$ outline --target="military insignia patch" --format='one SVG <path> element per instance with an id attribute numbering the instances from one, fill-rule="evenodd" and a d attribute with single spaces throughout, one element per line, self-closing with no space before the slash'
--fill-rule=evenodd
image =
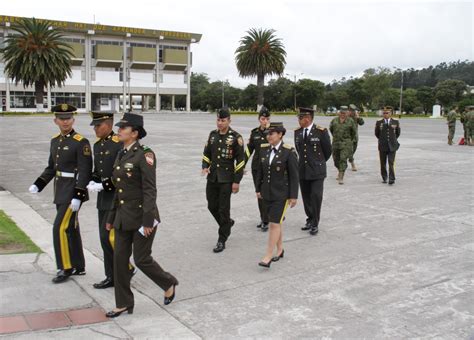
<path id="1" fill-rule="evenodd" d="M 243 141 L 242 137 L 238 137 L 238 144 L 241 146 L 243 146 Z"/>
<path id="2" fill-rule="evenodd" d="M 113 141 L 116 143 L 120 142 L 119 141 L 119 140 L 118 136 L 114 135 L 112 138 L 112 142 Z"/>
<path id="3" fill-rule="evenodd" d="M 68 107 L 68 105 L 66 104 L 61 104 L 61 110 L 63 111 L 67 111 Z"/>
<path id="4" fill-rule="evenodd" d="M 153 153 L 149 152 L 147 152 L 146 154 L 145 152 L 145 156 L 144 154 L 146 160 L 148 164 L 152 166 L 153 164 L 154 166 L 154 157 Z"/>
<path id="5" fill-rule="evenodd" d="M 89 146 L 90 145 L 84 145 L 83 150 L 84 157 L 85 156 L 90 156 L 91 154 L 91 150 Z"/>

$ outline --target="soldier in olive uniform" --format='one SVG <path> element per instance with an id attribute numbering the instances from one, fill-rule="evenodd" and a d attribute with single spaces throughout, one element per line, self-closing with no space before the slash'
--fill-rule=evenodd
<path id="1" fill-rule="evenodd" d="M 296 205 L 298 194 L 298 159 L 295 149 L 290 145 L 284 143 L 283 140 L 286 130 L 281 122 L 270 124 L 268 135 L 268 139 L 269 143 L 262 144 L 258 161 L 256 184 L 256 193 L 258 198 L 265 201 L 264 207 L 267 211 L 270 223 L 270 230 L 268 244 L 266 253 L 259 265 L 264 267 L 269 268 L 272 262 L 278 261 L 285 256 L 282 241 L 282 225 L 288 206 L 292 208 Z M 272 255 L 276 248 L 276 256 Z"/>
<path id="2" fill-rule="evenodd" d="M 456 107 L 454 108 L 448 112 L 447 116 L 448 134 L 448 145 L 452 145 L 453 144 L 453 140 L 455 133 L 457 108 Z"/>
<path id="3" fill-rule="evenodd" d="M 344 184 L 343 180 L 348 160 L 351 156 L 353 152 L 353 142 L 357 134 L 355 121 L 347 117 L 348 110 L 347 106 L 341 106 L 339 116 L 335 118 L 331 121 L 329 129 L 333 137 L 332 150 L 332 154 L 335 166 L 338 170 L 338 174 L 337 179 L 339 184 Z"/>
<path id="4" fill-rule="evenodd" d="M 243 142 L 242 136 L 230 127 L 231 118 L 229 109 L 225 107 L 219 110 L 217 114 L 217 129 L 210 132 L 209 136 L 204 149 L 202 161 L 202 174 L 207 176 L 206 195 L 209 210 L 219 225 L 219 235 L 216 247 L 212 250 L 216 253 L 222 252 L 225 248 L 226 241 L 230 235 L 234 222 L 230 217 L 230 208 L 231 194 L 239 192 L 239 184 L 242 178 L 245 164 Z"/>
<path id="5" fill-rule="evenodd" d="M 100 241 L 104 256 L 104 267 L 106 278 L 102 281 L 93 285 L 97 289 L 102 289 L 114 286 L 113 263 L 113 254 L 115 234 L 114 228 L 110 231 L 106 229 L 106 224 L 108 212 L 112 209 L 115 188 L 112 182 L 112 176 L 113 166 L 119 151 L 124 147 L 112 129 L 114 112 L 110 111 L 91 112 L 93 120 L 89 125 L 94 126 L 94 130 L 98 139 L 93 146 L 94 160 L 94 170 L 92 175 L 92 179 L 87 187 L 90 192 L 97 192 L 97 203 L 99 226 L 99 233 Z M 134 270 L 132 265 L 130 270 Z"/>
<path id="6" fill-rule="evenodd" d="M 143 116 L 132 113 L 125 113 L 121 120 L 115 126 L 119 126 L 118 135 L 119 139 L 123 144 L 123 148 L 119 153 L 113 167 L 112 180 L 115 190 L 113 209 L 108 213 L 106 228 L 115 230 L 114 269 L 114 281 L 116 308 L 105 315 L 109 317 L 116 317 L 126 311 L 131 314 L 134 308 L 134 297 L 130 287 L 132 273 L 129 268 L 129 259 L 132 253 L 137 267 L 156 284 L 165 291 L 164 304 L 166 305 L 172 302 L 175 296 L 175 287 L 178 283 L 177 279 L 169 273 L 164 271 L 151 255 L 152 244 L 155 237 L 160 218 L 156 202 L 157 198 L 156 179 L 156 160 L 154 152 L 148 147 L 140 144 L 139 140 L 147 135 L 143 125 Z"/>
<path id="7" fill-rule="evenodd" d="M 353 104 L 350 104 L 349 107 L 348 116 L 354 120 L 356 128 L 356 133 L 355 137 L 353 141 L 353 147 L 352 152 L 349 158 L 349 162 L 351 163 L 351 170 L 353 171 L 357 171 L 357 167 L 356 167 L 354 159 L 354 155 L 357 149 L 358 145 L 359 136 L 358 135 L 358 127 L 364 125 L 364 121 L 362 117 L 360 117 L 357 107 Z"/>
<path id="8" fill-rule="evenodd" d="M 257 170 L 259 162 L 260 156 L 260 150 L 261 144 L 267 143 L 266 137 L 268 132 L 268 128 L 270 120 L 270 113 L 268 109 L 263 106 L 259 112 L 259 119 L 260 125 L 252 130 L 250 136 L 247 146 L 245 150 L 245 163 L 247 164 L 252 154 L 254 154 L 251 165 L 252 175 L 254 182 L 255 187 L 256 183 Z M 268 217 L 265 211 L 263 199 L 257 198 L 260 215 L 260 222 L 257 226 L 257 228 L 261 228 L 264 232 L 268 230 Z"/>
<path id="9" fill-rule="evenodd" d="M 467 124 L 467 145 L 474 146 L 474 106 L 472 105 L 466 107 L 467 112 L 466 116 Z"/>
<path id="10" fill-rule="evenodd" d="M 464 145 L 468 145 L 469 135 L 469 127 L 467 115 L 468 111 L 468 107 L 465 107 L 465 109 L 460 115 L 460 122 L 461 122 L 463 126 L 464 140 Z"/>
<path id="11" fill-rule="evenodd" d="M 298 119 L 300 128 L 294 131 L 295 146 L 299 156 L 299 177 L 300 185 L 305 211 L 307 217 L 305 226 L 300 229 L 309 231 L 311 235 L 317 235 L 319 228 L 320 214 L 323 197 L 324 181 L 327 175 L 326 164 L 331 155 L 332 150 L 330 137 L 326 128 L 314 124 L 314 110 L 307 108 L 299 108 Z"/>
<path id="12" fill-rule="evenodd" d="M 89 199 L 86 187 L 91 177 L 92 167 L 91 151 L 89 141 L 81 135 L 74 131 L 73 126 L 74 122 L 73 113 L 78 110 L 73 106 L 66 104 L 61 104 L 51 108 L 55 115 L 54 121 L 61 131 L 51 139 L 48 165 L 40 176 L 28 190 L 32 193 L 41 192 L 48 183 L 54 179 L 54 200 L 57 212 L 53 225 L 53 239 L 56 262 L 58 270 L 57 275 L 52 281 L 56 283 L 64 282 L 72 275 L 85 275 L 85 263 L 79 226 L 78 215 L 81 204 Z"/>
<path id="13" fill-rule="evenodd" d="M 395 183 L 395 170 L 394 168 L 396 152 L 399 148 L 400 145 L 398 141 L 400 134 L 400 126 L 399 121 L 391 117 L 393 111 L 392 107 L 387 106 L 383 108 L 383 119 L 377 121 L 375 127 L 375 135 L 378 140 L 378 147 L 380 160 L 381 172 L 383 183 L 387 183 L 387 172 L 386 165 L 388 160 L 389 168 L 389 172 L 388 177 L 390 186 Z"/>

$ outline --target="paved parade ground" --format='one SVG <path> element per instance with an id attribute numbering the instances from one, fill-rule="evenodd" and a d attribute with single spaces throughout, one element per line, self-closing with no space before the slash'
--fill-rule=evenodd
<path id="1" fill-rule="evenodd" d="M 134 314 L 122 316 L 108 324 L 135 324 L 142 337 L 169 337 L 234 338 L 292 338 L 315 337 L 348 338 L 382 338 L 430 337 L 464 339 L 474 336 L 474 235 L 473 231 L 474 183 L 474 147 L 447 145 L 447 126 L 444 119 L 401 119 L 400 151 L 396 160 L 396 184 L 390 187 L 381 183 L 376 139 L 374 135 L 375 118 L 367 118 L 359 130 L 359 147 L 355 157 L 359 172 L 346 171 L 345 185 L 338 185 L 333 160 L 329 159 L 319 235 L 313 237 L 300 229 L 305 223 L 302 201 L 288 212 L 283 229 L 285 257 L 267 269 L 256 266 L 264 254 L 268 235 L 256 228 L 258 212 L 250 170 L 241 182 L 241 192 L 232 196 L 232 217 L 236 222 L 224 253 L 214 254 L 212 249 L 217 240 L 217 225 L 208 211 L 205 196 L 205 180 L 200 174 L 202 151 L 209 131 L 215 128 L 214 114 L 145 114 L 145 125 L 148 135 L 142 142 L 155 150 L 157 161 L 158 206 L 162 220 L 153 248 L 154 259 L 179 279 L 176 301 L 163 308 L 163 292 L 140 272 L 133 279 L 133 285 L 173 322 L 153 323 L 153 313 L 141 299 L 137 301 Z M 40 194 L 29 194 L 28 189 L 47 164 L 50 137 L 58 132 L 50 117 L 0 117 L 0 186 L 34 209 L 43 218 L 51 224 L 55 215 L 51 184 Z M 86 297 L 91 283 L 103 280 L 94 193 L 92 199 L 83 206 L 79 216 L 84 247 L 95 256 L 95 261 L 86 263 L 87 276 L 74 278 Z M 251 129 L 257 125 L 257 116 L 234 116 L 231 126 L 247 139 Z M 75 129 L 93 143 L 95 139 L 88 115 L 78 115 Z M 108 310 L 114 308 L 113 289 L 92 292 L 101 308 Z M 292 116 L 275 116 L 272 121 L 283 121 L 289 131 L 283 140 L 293 145 L 293 129 L 297 127 L 297 118 Z M 2 303 L 2 315 L 16 314 L 15 308 Z M 31 277 L 49 282 L 55 271 L 51 267 L 49 275 L 37 275 Z M 316 117 L 316 123 L 328 127 L 331 117 Z M 462 128 L 458 121 L 455 140 L 461 138 Z M 167 327 L 182 327 L 182 332 L 170 333 Z M 52 288 L 63 289 L 76 283 L 72 281 Z M 160 332 L 146 333 L 152 323 Z"/>

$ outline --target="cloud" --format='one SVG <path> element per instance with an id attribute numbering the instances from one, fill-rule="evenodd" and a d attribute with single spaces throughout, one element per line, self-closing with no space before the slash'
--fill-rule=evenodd
<path id="1" fill-rule="evenodd" d="M 82 0 L 80 6 L 71 7 L 67 2 L 55 0 L 36 1 L 25 0 L 2 3 L 2 15 L 33 16 L 61 20 L 87 22 L 98 21 L 103 24 L 194 32 L 203 34 L 202 42 L 192 46 L 193 56 L 193 72 L 205 72 L 214 80 L 228 79 L 232 85 L 242 87 L 256 80 L 239 78 L 234 61 L 234 53 L 240 39 L 248 29 L 253 27 L 274 28 L 284 43 L 287 53 L 287 64 L 286 73 L 295 74 L 303 73 L 305 77 L 329 82 L 334 79 L 360 75 L 365 68 L 381 66 L 407 68 L 411 67 L 418 68 L 450 61 L 473 59 L 473 1 L 399 1 L 395 2 L 367 1 L 326 1 L 238 0 L 230 1 L 206 0 L 196 1 L 174 0 L 170 2 L 145 0 L 123 1 L 102 1 Z"/>

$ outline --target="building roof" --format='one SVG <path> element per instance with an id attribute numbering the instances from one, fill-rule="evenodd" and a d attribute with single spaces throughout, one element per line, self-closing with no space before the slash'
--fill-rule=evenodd
<path id="1" fill-rule="evenodd" d="M 52 26 L 65 32 L 80 33 L 84 34 L 94 30 L 94 34 L 101 35 L 106 35 L 125 36 L 128 32 L 132 37 L 141 38 L 182 41 L 185 42 L 198 42 L 201 40 L 202 34 L 183 32 L 160 30 L 119 26 L 114 26 L 99 24 L 61 21 L 57 20 L 35 18 L 40 21 L 48 21 Z M 26 17 L 18 17 L 14 16 L 0 15 L 0 26 L 4 26 L 7 22 L 14 26 L 16 22 L 20 21 Z"/>

